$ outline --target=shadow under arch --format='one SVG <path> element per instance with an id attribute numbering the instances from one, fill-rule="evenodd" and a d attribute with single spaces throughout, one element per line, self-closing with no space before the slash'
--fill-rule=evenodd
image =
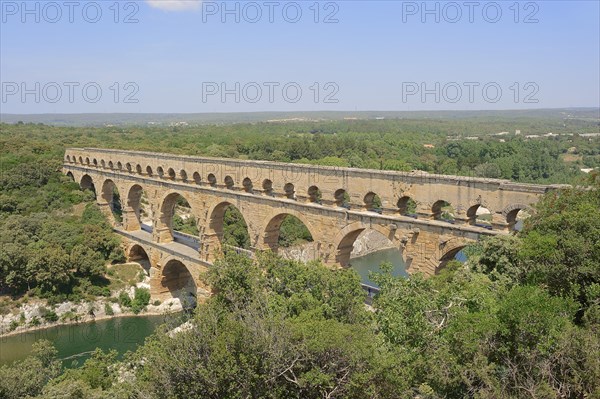
<path id="1" fill-rule="evenodd" d="M 145 248 L 138 244 L 133 244 L 128 250 L 126 254 L 128 262 L 134 262 L 140 264 L 147 276 L 150 276 L 151 262 L 148 253 Z"/>
<path id="2" fill-rule="evenodd" d="M 113 221 L 117 223 L 122 223 L 122 207 L 120 194 L 116 185 L 111 179 L 106 179 L 103 183 L 100 197 L 97 202 L 101 205 L 108 205 L 109 208 L 113 217 Z"/>
<path id="3" fill-rule="evenodd" d="M 194 308 L 196 306 L 197 286 L 195 281 L 191 273 L 186 265 L 177 259 L 170 259 L 162 269 L 160 280 L 160 286 L 159 293 L 163 298 L 166 296 L 173 298 L 179 299 L 184 309 Z"/>
<path id="4" fill-rule="evenodd" d="M 83 191 L 88 190 L 92 191 L 94 195 L 94 198 L 97 198 L 97 194 L 95 186 L 93 180 L 88 174 L 85 174 L 81 177 L 79 185 Z M 71 176 L 73 176 L 72 173 Z"/>

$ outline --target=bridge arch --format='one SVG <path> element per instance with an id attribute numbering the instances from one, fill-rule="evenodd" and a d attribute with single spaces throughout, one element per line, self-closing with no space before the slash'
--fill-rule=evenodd
<path id="1" fill-rule="evenodd" d="M 286 183 L 284 187 L 284 194 L 286 198 L 295 200 L 296 198 L 295 186 L 291 183 Z"/>
<path id="2" fill-rule="evenodd" d="M 195 184 L 200 185 L 202 183 L 202 179 L 200 173 L 196 172 L 194 172 L 193 175 L 193 180 Z"/>
<path id="3" fill-rule="evenodd" d="M 281 227 L 287 217 L 293 217 L 299 220 L 306 228 L 310 234 L 311 238 L 309 241 L 319 240 L 319 238 L 315 236 L 316 230 L 303 214 L 297 211 L 290 209 L 286 209 L 284 212 L 278 211 L 273 212 L 267 219 L 267 223 L 262 230 L 262 238 L 261 243 L 263 247 L 271 250 L 272 252 L 277 253 L 279 246 Z"/>
<path id="4" fill-rule="evenodd" d="M 535 213 L 535 209 L 529 205 L 517 203 L 516 204 L 512 204 L 503 209 L 502 213 L 510 230 L 515 230 L 518 221 L 519 212 L 524 211 L 530 214 Z"/>
<path id="5" fill-rule="evenodd" d="M 96 158 L 94 158 L 92 162 L 94 166 L 95 167 L 99 166 L 98 165 L 98 162 Z"/>
<path id="6" fill-rule="evenodd" d="M 136 167 L 136 173 L 141 175 L 142 173 L 142 166 L 139 164 L 137 164 Z"/>
<path id="7" fill-rule="evenodd" d="M 86 157 L 85 160 L 85 164 L 89 166 L 90 165 L 90 161 L 89 157 Z"/>
<path id="8" fill-rule="evenodd" d="M 262 184 L 262 186 L 264 194 L 268 195 L 269 196 L 273 196 L 273 182 L 269 179 L 265 179 Z"/>
<path id="9" fill-rule="evenodd" d="M 455 259 L 456 255 L 465 248 L 468 244 L 467 242 L 459 239 L 453 239 L 447 242 L 442 251 L 442 255 L 440 256 L 438 264 L 435 270 L 436 274 L 443 268 L 447 265 L 447 263 Z"/>
<path id="10" fill-rule="evenodd" d="M 204 236 L 209 247 L 208 249 L 214 256 L 214 252 L 220 250 L 223 245 L 230 245 L 246 249 L 250 249 L 251 243 L 250 232 L 248 228 L 247 220 L 241 210 L 229 201 L 220 201 L 209 209 L 208 213 L 209 217 L 207 229 Z M 233 231 L 225 231 L 225 227 L 228 222 L 236 223 L 241 229 Z M 232 208 L 230 216 L 233 220 L 229 221 L 225 220 L 226 213 L 228 208 Z M 235 220 L 240 217 L 243 220 Z"/>
<path id="11" fill-rule="evenodd" d="M 492 212 L 487 208 L 480 203 L 476 203 L 468 208 L 466 213 L 468 221 L 468 224 L 473 225 L 479 224 L 488 225 L 491 227 Z"/>
<path id="12" fill-rule="evenodd" d="M 189 267 L 178 259 L 172 258 L 166 261 L 160 275 L 160 285 L 159 292 L 160 296 L 180 299 L 183 308 L 193 308 L 196 304 L 196 298 L 198 287 Z"/>
<path id="13" fill-rule="evenodd" d="M 164 174 L 164 170 L 162 166 L 159 166 L 157 169 L 157 173 L 159 177 L 159 178 L 163 178 Z"/>
<path id="14" fill-rule="evenodd" d="M 101 194 L 97 201 L 101 205 L 107 205 L 113 218 L 113 222 L 117 223 L 121 223 L 122 219 L 122 207 L 120 194 L 116 184 L 110 179 L 105 179 L 102 185 Z"/>
<path id="15" fill-rule="evenodd" d="M 414 199 L 406 195 L 399 198 L 397 204 L 398 210 L 401 215 L 407 216 L 409 215 L 416 216 L 417 203 Z"/>
<path id="16" fill-rule="evenodd" d="M 244 191 L 248 193 L 253 193 L 253 184 L 251 179 L 247 177 L 243 179 L 242 184 Z"/>
<path id="17" fill-rule="evenodd" d="M 153 175 L 153 170 L 151 166 L 149 164 L 146 168 L 146 172 L 147 176 L 152 177 Z"/>
<path id="18" fill-rule="evenodd" d="M 100 162 L 100 164 L 101 168 L 105 169 L 106 167 L 106 163 L 104 159 L 103 158 Z"/>
<path id="19" fill-rule="evenodd" d="M 450 222 L 454 220 L 451 203 L 445 200 L 438 200 L 433 203 L 431 207 L 432 218 L 435 220 L 441 220 Z"/>
<path id="20" fill-rule="evenodd" d="M 159 213 L 158 218 L 154 217 L 153 218 L 156 222 L 156 228 L 158 236 L 158 241 L 162 243 L 174 241 L 174 220 L 176 217 L 176 208 L 178 201 L 181 201 L 180 198 L 189 206 L 190 210 L 191 224 L 187 227 L 194 228 L 193 234 L 187 233 L 185 234 L 198 235 L 198 228 L 197 223 L 198 213 L 190 199 L 189 195 L 173 190 L 169 190 L 163 197 L 160 202 Z M 183 243 L 191 247 L 192 243 Z M 177 219 L 182 222 L 183 218 Z"/>
<path id="21" fill-rule="evenodd" d="M 341 230 L 336 236 L 333 242 L 335 250 L 335 263 L 339 264 L 342 267 L 346 267 L 349 265 L 350 257 L 354 247 L 354 243 L 361 233 L 369 229 L 376 231 L 385 237 L 391 242 L 395 243 L 394 231 L 387 227 L 375 224 L 371 225 L 367 225 L 359 221 L 352 223 Z"/>
<path id="22" fill-rule="evenodd" d="M 112 161 L 109 161 L 108 166 L 110 167 L 108 168 L 112 170 L 114 169 L 114 165 Z"/>
<path id="23" fill-rule="evenodd" d="M 96 195 L 96 189 L 93 180 L 90 175 L 86 174 L 84 174 L 81 178 L 79 183 L 82 190 L 89 190 L 93 192 L 95 197 Z"/>
<path id="24" fill-rule="evenodd" d="M 72 172 L 70 171 L 69 170 L 66 174 L 66 176 L 70 178 L 74 183 L 75 179 L 75 178 Z"/>
<path id="25" fill-rule="evenodd" d="M 317 186 L 314 185 L 309 187 L 307 193 L 309 202 L 316 203 L 320 204 L 322 199 L 322 194 L 320 190 Z"/>
<path id="26" fill-rule="evenodd" d="M 145 193 L 144 188 L 138 183 L 131 185 L 127 190 L 126 195 L 126 205 L 125 209 L 127 213 L 127 217 L 124 221 L 125 229 L 129 231 L 139 230 L 142 226 L 142 218 L 144 212 L 142 208 L 142 199 Z"/>
<path id="27" fill-rule="evenodd" d="M 151 265 L 150 256 L 149 257 L 150 252 L 148 249 L 137 243 L 132 243 L 129 247 L 126 252 L 127 261 L 139 263 L 142 268 L 147 276 L 150 276 Z"/>
<path id="28" fill-rule="evenodd" d="M 176 177 L 176 173 L 174 169 L 173 168 L 169 168 L 167 173 L 170 180 L 175 180 Z"/>
<path id="29" fill-rule="evenodd" d="M 207 176 L 207 180 L 210 186 L 212 187 L 216 187 L 217 185 L 217 180 L 215 175 L 211 173 Z"/>
<path id="30" fill-rule="evenodd" d="M 181 169 L 179 173 L 180 178 L 183 182 L 187 182 L 188 178 L 187 172 L 183 169 Z"/>
<path id="31" fill-rule="evenodd" d="M 334 200 L 336 205 L 340 207 L 349 208 L 350 206 L 350 198 L 348 192 L 344 189 L 339 189 L 335 191 L 334 196 Z"/>
<path id="32" fill-rule="evenodd" d="M 225 187 L 230 190 L 234 189 L 234 187 L 235 183 L 233 178 L 231 176 L 227 175 L 226 177 L 225 175 L 224 181 Z"/>
<path id="33" fill-rule="evenodd" d="M 379 196 L 374 192 L 370 191 L 365 196 L 364 198 L 365 210 L 380 213 L 382 212 L 382 202 Z"/>

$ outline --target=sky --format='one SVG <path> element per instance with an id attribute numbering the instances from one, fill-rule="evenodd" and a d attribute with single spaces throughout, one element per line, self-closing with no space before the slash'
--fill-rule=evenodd
<path id="1" fill-rule="evenodd" d="M 188 0 L 14 1 L 0 0 L 0 69 L 2 113 L 174 113 L 345 110 L 384 110 L 388 111 L 521 109 L 600 106 L 600 1 L 459 1 L 455 2 L 389 1 L 204 1 Z"/>

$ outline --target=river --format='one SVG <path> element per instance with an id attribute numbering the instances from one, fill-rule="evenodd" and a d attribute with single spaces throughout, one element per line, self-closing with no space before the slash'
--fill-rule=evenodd
<path id="1" fill-rule="evenodd" d="M 39 339 L 46 339 L 52 342 L 58 351 L 59 358 L 63 360 L 63 365 L 68 368 L 80 366 L 91 354 L 97 347 L 104 350 L 115 349 L 121 357 L 128 351 L 133 351 L 161 324 L 168 320 L 173 320 L 181 315 L 176 314 L 165 316 L 142 316 L 120 317 L 93 322 L 58 326 L 0 338 L 0 365 L 11 363 L 16 360 L 21 360 L 30 355 L 32 344 Z"/>
<path id="2" fill-rule="evenodd" d="M 350 267 L 358 273 L 361 278 L 361 282 L 374 287 L 378 287 L 374 282 L 369 279 L 369 274 L 371 271 L 375 272 L 379 272 L 381 263 L 385 262 L 389 262 L 393 265 L 392 275 L 399 276 L 408 277 L 405 268 L 405 264 L 399 249 L 391 248 L 371 253 L 367 255 L 350 259 Z"/>

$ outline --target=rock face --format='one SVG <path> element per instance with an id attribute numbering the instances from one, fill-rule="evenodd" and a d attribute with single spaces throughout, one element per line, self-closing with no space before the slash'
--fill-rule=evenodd
<path id="1" fill-rule="evenodd" d="M 130 309 L 121 307 L 115 300 L 119 295 L 121 291 L 126 291 L 132 300 L 134 298 L 135 288 L 150 288 L 148 280 L 139 283 L 134 287 L 130 287 L 114 292 L 112 301 L 108 298 L 104 298 L 91 302 L 75 303 L 67 301 L 50 307 L 45 301 L 36 299 L 22 305 L 7 315 L 0 316 L 0 335 L 14 331 L 21 332 L 33 329 L 49 327 L 55 325 L 85 322 L 124 315 L 135 315 Z M 179 298 L 170 298 L 157 304 L 151 302 L 140 315 L 172 313 L 183 310 L 183 306 Z M 49 312 L 53 312 L 58 320 L 54 321 L 43 316 Z M 106 305 L 111 307 L 113 315 L 106 314 Z"/>
<path id="2" fill-rule="evenodd" d="M 351 258 L 360 257 L 384 249 L 395 248 L 394 244 L 386 237 L 377 231 L 371 230 L 365 230 L 357 237 L 351 254 Z M 279 248 L 278 254 L 287 259 L 297 260 L 305 262 L 316 259 L 318 259 L 318 252 L 313 242 L 287 248 Z"/>
<path id="3" fill-rule="evenodd" d="M 394 248 L 394 244 L 386 237 L 380 233 L 376 231 L 372 230 L 365 230 L 359 235 L 354 244 L 353 249 L 351 253 L 351 258 L 355 258 L 367 255 L 374 252 L 385 249 Z"/>

